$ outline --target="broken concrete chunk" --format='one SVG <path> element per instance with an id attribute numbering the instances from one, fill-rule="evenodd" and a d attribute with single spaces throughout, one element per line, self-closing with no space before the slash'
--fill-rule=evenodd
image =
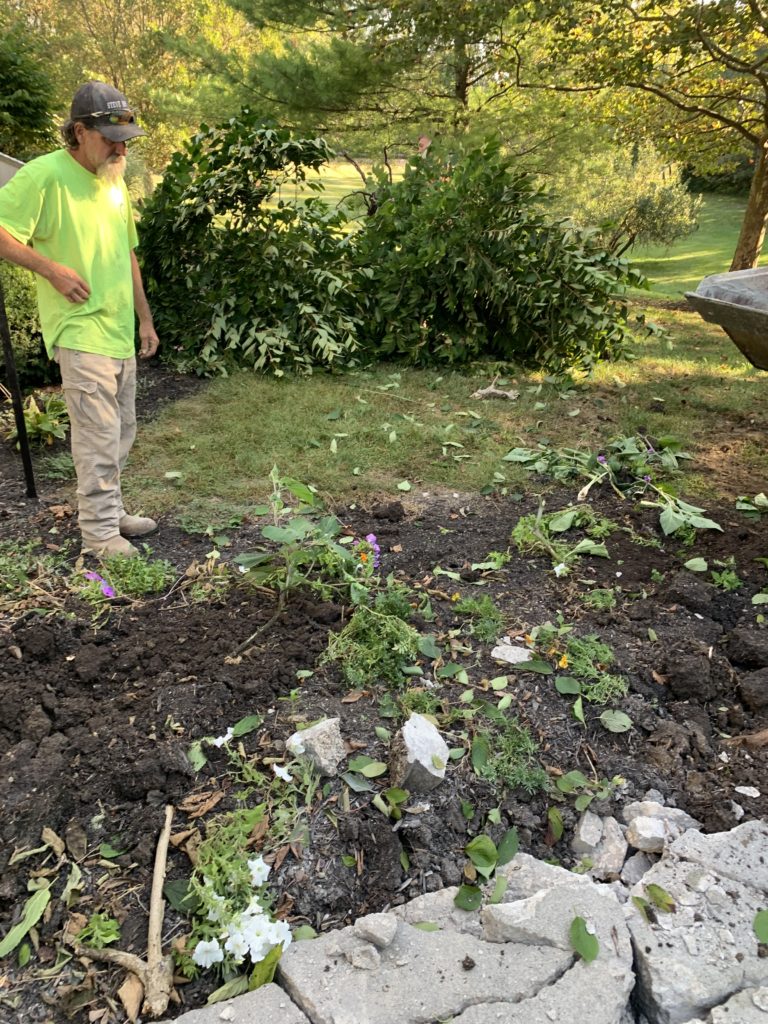
<path id="1" fill-rule="evenodd" d="M 653 852 L 658 853 L 663 851 L 667 841 L 677 837 L 680 833 L 661 819 L 642 816 L 633 818 L 627 829 L 626 840 L 632 848 L 645 852 Z"/>
<path id="2" fill-rule="evenodd" d="M 603 833 L 603 822 L 601 818 L 589 810 L 585 810 L 576 826 L 571 846 L 574 853 L 579 856 L 593 857 L 600 843 Z"/>
<path id="3" fill-rule="evenodd" d="M 645 799 L 647 800 L 630 803 L 624 806 L 622 814 L 625 822 L 629 825 L 635 817 L 642 816 L 661 819 L 670 822 L 676 826 L 681 832 L 689 828 L 700 828 L 700 822 L 678 808 L 668 807 L 656 801 Z"/>
<path id="4" fill-rule="evenodd" d="M 620 878 L 624 885 L 631 887 L 641 880 L 644 876 L 658 859 L 644 852 L 637 852 L 628 858 L 625 862 L 621 872 Z"/>
<path id="5" fill-rule="evenodd" d="M 336 776 L 339 763 L 347 756 L 341 733 L 339 718 L 332 718 L 320 722 L 306 729 L 295 733 L 286 741 L 286 748 L 293 753 L 306 755 L 322 775 Z"/>
<path id="6" fill-rule="evenodd" d="M 592 877 L 604 880 L 618 879 L 622 871 L 628 850 L 628 844 L 621 826 L 615 818 L 609 816 L 602 820 L 602 837 L 599 845 L 592 859 L 592 867 L 590 871 Z"/>
<path id="7" fill-rule="evenodd" d="M 367 942 L 347 949 L 344 955 L 346 959 L 352 967 L 362 970 L 375 970 L 380 966 L 381 958 L 378 950 L 371 944 Z"/>
<path id="8" fill-rule="evenodd" d="M 413 713 L 402 729 L 393 739 L 390 754 L 390 775 L 393 785 L 404 788 L 413 794 L 424 793 L 436 787 L 444 778 L 449 756 L 449 749 L 436 727 L 425 716 Z"/>
<path id="9" fill-rule="evenodd" d="M 727 878 L 735 880 L 768 893 L 768 823 L 758 820 L 752 820 L 742 823 L 729 831 L 707 835 L 691 830 L 673 842 L 668 850 L 671 855 L 692 862 Z"/>
<path id="10" fill-rule="evenodd" d="M 358 919 L 353 926 L 354 933 L 361 939 L 372 944 L 381 950 L 387 947 L 392 943 L 397 931 L 398 922 L 396 917 L 390 913 L 377 913 Z"/>

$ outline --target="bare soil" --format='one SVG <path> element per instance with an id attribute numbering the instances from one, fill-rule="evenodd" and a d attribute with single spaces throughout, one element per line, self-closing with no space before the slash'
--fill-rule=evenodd
<path id="1" fill-rule="evenodd" d="M 145 954 L 147 901 L 155 847 L 167 802 L 177 806 L 174 831 L 205 830 L 207 819 L 234 805 L 225 752 L 212 749 L 208 765 L 196 773 L 185 755 L 193 739 L 220 734 L 245 715 L 263 714 L 264 726 L 242 739 L 246 753 L 260 758 L 279 757 L 297 722 L 338 715 L 350 750 L 388 760 L 375 726 L 398 727 L 380 712 L 384 686 L 351 695 L 337 665 L 318 666 L 330 632 L 341 628 L 350 610 L 307 593 L 296 594 L 244 655 L 235 656 L 237 646 L 275 615 L 275 595 L 248 585 L 246 577 L 221 600 L 193 605 L 179 588 L 153 601 L 114 604 L 107 619 L 95 625 L 91 607 L 70 597 L 58 607 L 36 608 L 34 599 L 0 616 L 0 799 L 0 936 L 17 921 L 35 873 L 54 880 L 50 911 L 36 929 L 33 959 L 21 970 L 11 955 L 0 965 L 0 1021 L 124 1021 L 116 993 L 124 972 L 75 957 L 53 972 L 70 916 L 104 909 L 122 921 L 121 948 Z M 767 584 L 765 525 L 724 506 L 707 509 L 724 530 L 700 533 L 692 550 L 661 537 L 653 510 L 638 510 L 608 494 L 595 495 L 591 506 L 642 538 L 663 541 L 663 548 L 640 545 L 630 532 L 615 531 L 606 542 L 611 559 L 588 559 L 569 578 L 555 579 L 548 560 L 514 557 L 500 572 L 473 569 L 490 551 L 505 551 L 519 516 L 535 511 L 542 482 L 534 480 L 523 499 L 452 495 L 333 510 L 355 537 L 375 532 L 382 549 L 382 570 L 430 597 L 435 621 L 413 618 L 416 628 L 445 642 L 451 632 L 470 651 L 457 653 L 477 693 L 504 670 L 468 631 L 468 619 L 456 613 L 455 597 L 491 596 L 504 614 L 506 634 L 517 638 L 560 613 L 579 635 L 596 634 L 615 651 L 615 666 L 629 682 L 629 696 L 613 705 L 630 715 L 634 727 L 625 734 L 610 734 L 599 723 L 600 707 L 588 707 L 582 726 L 550 677 L 510 669 L 511 712 L 538 738 L 541 762 L 553 776 L 577 768 L 597 780 L 622 775 L 627 781 L 619 800 L 634 799 L 653 787 L 715 832 L 768 813 L 768 748 L 754 737 L 768 721 L 768 635 L 750 599 Z M 552 796 L 489 786 L 464 757 L 451 765 L 445 782 L 396 828 L 371 803 L 371 794 L 350 792 L 342 779 L 333 779 L 306 811 L 309 840 L 277 851 L 273 884 L 281 916 L 323 930 L 461 880 L 467 840 L 485 830 L 497 839 L 514 824 L 525 851 L 573 865 L 569 843 L 577 816 L 568 800 L 560 805 L 567 830 L 557 842 L 547 823 Z M 46 486 L 38 503 L 25 498 L 18 456 L 6 447 L 0 449 L 0 538 L 40 538 L 40 546 L 59 547 L 76 534 L 74 518 L 55 489 Z M 165 524 L 151 542 L 154 556 L 169 559 L 181 574 L 208 551 L 211 541 Z M 81 864 L 84 892 L 68 909 L 59 897 L 67 876 L 50 852 L 19 858 L 20 853 L 38 848 L 45 827 L 67 843 L 63 856 Z M 681 567 L 694 554 L 724 561 L 732 557 L 744 585 L 730 593 Z M 144 382 L 142 413 L 198 384 L 157 369 Z M 438 699 L 438 718 L 458 705 L 464 686 L 448 678 L 413 684 Z M 179 986 L 171 1015 L 203 1003 L 213 984 L 207 979 Z M 260 522 L 245 520 L 224 556 L 254 549 L 260 543 Z M 592 587 L 615 588 L 617 605 L 609 611 L 590 610 L 582 597 Z M 456 721 L 445 729 L 450 747 L 466 743 L 474 724 Z M 168 877 L 189 875 L 189 856 L 173 847 Z M 222 794 L 209 812 L 196 816 L 190 794 Z M 166 918 L 166 942 L 185 933 L 185 920 L 171 911 Z M 549 510 L 573 503 L 573 491 L 547 492 Z M 125 852 L 106 863 L 98 848 L 106 841 Z M 610 814 L 618 808 L 610 799 L 592 808 Z M 759 797 L 739 795 L 736 787 L 756 787 Z M 488 824 L 487 812 L 499 807 L 500 822 Z M 296 678 L 301 669 L 315 670 L 305 683 Z M 356 867 L 345 867 L 341 857 L 355 856 Z M 435 575 L 437 565 L 460 578 Z"/>

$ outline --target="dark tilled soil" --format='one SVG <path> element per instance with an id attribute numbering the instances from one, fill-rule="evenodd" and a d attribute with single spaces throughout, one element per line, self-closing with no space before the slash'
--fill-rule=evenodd
<path id="1" fill-rule="evenodd" d="M 195 605 L 184 588 L 147 603 L 116 603 L 97 625 L 91 608 L 70 597 L 57 604 L 34 597 L 0 617 L 0 752 L 3 784 L 0 823 L 0 935 L 18 919 L 31 876 L 46 871 L 55 896 L 35 935 L 36 953 L 23 971 L 6 959 L 0 978 L 0 1021 L 124 1020 L 115 992 L 124 974 L 76 958 L 50 974 L 70 916 L 105 909 L 123 921 L 121 947 L 144 955 L 146 908 L 155 846 L 167 803 L 177 804 L 174 831 L 204 830 L 207 819 L 235 804 L 225 751 L 211 748 L 208 765 L 196 773 L 185 755 L 193 739 L 220 734 L 246 714 L 264 715 L 263 727 L 242 740 L 247 755 L 278 758 L 297 722 L 339 715 L 350 750 L 388 760 L 375 726 L 397 727 L 379 714 L 384 688 L 351 694 L 337 666 L 317 666 L 331 630 L 340 629 L 349 610 L 311 594 L 294 594 L 276 618 L 274 595 L 249 585 L 246 576 L 221 599 Z M 601 707 L 587 707 L 585 727 L 574 719 L 569 698 L 557 694 L 552 677 L 509 670 L 513 712 L 537 737 L 542 763 L 552 774 L 578 768 L 591 778 L 625 777 L 618 803 L 655 788 L 715 832 L 768 813 L 768 747 L 751 737 L 768 727 L 768 638 L 750 598 L 766 584 L 764 525 L 723 507 L 707 509 L 725 531 L 701 533 L 690 550 L 667 539 L 662 550 L 636 541 L 660 538 L 652 510 L 635 510 L 610 495 L 594 495 L 593 508 L 635 532 L 615 532 L 606 540 L 611 559 L 586 559 L 570 577 L 556 579 L 547 560 L 514 557 L 500 572 L 471 569 L 492 551 L 506 550 L 516 519 L 538 507 L 534 491 L 521 501 L 448 494 L 426 504 L 385 502 L 335 511 L 355 537 L 375 532 L 382 547 L 383 571 L 430 595 L 435 621 L 413 618 L 418 629 L 446 642 L 451 631 L 466 650 L 457 654 L 477 695 L 505 670 L 471 634 L 453 599 L 489 594 L 504 612 L 507 633 L 516 638 L 560 613 L 578 635 L 594 633 L 611 646 L 631 693 L 615 705 L 629 714 L 635 725 L 627 734 L 608 734 L 598 722 Z M 446 780 L 395 827 L 362 795 L 335 778 L 305 812 L 308 840 L 279 850 L 274 889 L 281 914 L 323 930 L 461 880 L 466 841 L 484 830 L 497 838 L 515 824 L 524 850 L 572 865 L 568 842 L 577 816 L 570 801 L 560 804 L 567 832 L 557 843 L 546 824 L 550 797 L 493 787 L 477 778 L 467 756 L 451 765 Z M 75 532 L 73 520 L 50 489 L 41 504 L 25 500 L 16 456 L 0 448 L 0 537 L 40 538 L 57 547 Z M 211 542 L 166 525 L 151 541 L 154 555 L 172 560 L 182 576 L 189 563 L 204 558 Z M 692 554 L 725 561 L 732 555 L 744 586 L 729 594 L 681 566 Z M 83 892 L 67 909 L 59 897 L 69 871 L 54 854 L 21 855 L 40 846 L 44 827 L 68 843 L 60 857 L 80 862 Z M 416 678 L 413 687 L 437 698 L 437 717 L 457 707 L 466 685 L 434 677 L 424 659 L 426 681 Z M 593 586 L 616 588 L 617 607 L 603 613 L 587 609 L 582 595 Z M 260 542 L 259 524 L 245 521 L 225 555 L 252 549 Z M 182 1004 L 172 1014 L 204 1002 L 210 981 L 178 987 Z M 156 372 L 152 402 L 192 385 Z M 444 728 L 450 746 L 461 746 L 472 734 L 474 722 L 456 721 Z M 188 796 L 202 793 L 223 794 L 208 813 L 195 818 Z M 169 876 L 188 876 L 191 863 L 181 847 L 171 849 Z M 184 920 L 168 912 L 166 941 L 184 933 Z M 547 494 L 550 510 L 573 502 L 573 491 Z M 106 863 L 98 848 L 107 841 L 125 853 Z M 241 641 L 268 624 L 245 654 L 236 654 Z M 756 787 L 759 798 L 737 794 L 736 786 Z M 594 810 L 616 812 L 617 800 L 594 805 Z M 500 823 L 487 824 L 487 811 L 499 807 Z M 300 669 L 315 669 L 312 678 L 299 682 Z M 341 856 L 355 856 L 357 867 L 345 867 Z"/>

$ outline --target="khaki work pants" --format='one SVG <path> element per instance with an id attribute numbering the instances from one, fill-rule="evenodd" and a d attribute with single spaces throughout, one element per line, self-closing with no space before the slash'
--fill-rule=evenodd
<path id="1" fill-rule="evenodd" d="M 63 389 L 70 418 L 71 448 L 77 479 L 77 492 L 80 530 L 86 541 L 104 541 L 119 534 L 119 520 L 125 514 L 121 494 L 120 475 L 136 435 L 135 397 L 136 381 L 136 358 L 120 359 L 57 347 L 55 354 L 61 373 Z"/>

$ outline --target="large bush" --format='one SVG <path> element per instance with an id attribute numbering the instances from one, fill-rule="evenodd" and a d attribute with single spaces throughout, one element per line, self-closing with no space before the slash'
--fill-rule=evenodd
<path id="1" fill-rule="evenodd" d="M 18 378 L 22 387 L 31 388 L 54 382 L 58 377 L 57 368 L 47 355 L 43 341 L 37 309 L 36 291 L 32 272 L 2 261 L 0 265 L 0 275 Z M 2 347 L 0 347 L 0 380 L 7 383 L 7 374 Z"/>
<path id="2" fill-rule="evenodd" d="M 493 140 L 446 163 L 432 152 L 407 164 L 403 181 L 393 184 L 381 173 L 376 184 L 377 209 L 357 238 L 355 257 L 361 267 L 370 268 L 365 344 L 375 355 L 398 355 L 424 363 L 437 360 L 459 363 L 484 355 L 556 371 L 574 368 L 589 369 L 596 360 L 621 355 L 628 335 L 627 311 L 621 299 L 629 284 L 640 284 L 643 278 L 625 262 L 600 248 L 592 237 L 572 226 L 547 219 L 540 209 L 540 196 L 529 175 L 518 174 Z"/>
<path id="3" fill-rule="evenodd" d="M 323 140 L 293 140 L 286 132 L 260 127 L 246 113 L 216 129 L 202 129 L 173 160 L 145 208 L 141 228 L 141 252 L 147 288 L 166 356 L 178 365 L 201 373 L 226 372 L 237 366 L 274 370 L 347 364 L 358 358 L 402 357 L 417 362 L 461 362 L 485 356 L 556 370 L 591 367 L 595 360 L 620 355 L 628 335 L 627 313 L 622 298 L 628 284 L 642 281 L 624 261 L 599 248 L 592 237 L 543 215 L 532 179 L 516 172 L 492 141 L 447 162 L 432 154 L 412 159 L 401 182 L 392 183 L 383 171 L 371 183 L 373 212 L 354 232 L 345 232 L 345 215 L 315 198 L 287 203 L 277 198 L 282 184 L 303 182 L 307 168 L 318 169 L 331 155 Z"/>
<path id="4" fill-rule="evenodd" d="M 239 366 L 282 373 L 286 367 L 308 368 L 348 362 L 357 345 L 356 295 L 362 275 L 349 261 L 339 231 L 344 218 L 317 199 L 291 205 L 276 198 L 283 184 L 304 181 L 307 168 L 318 169 L 331 155 L 323 139 L 294 140 L 287 131 L 258 126 L 247 111 L 216 129 L 204 127 L 172 160 L 160 184 L 144 207 L 141 224 L 141 254 L 146 287 L 165 354 L 177 365 L 201 373 L 226 372 Z"/>

